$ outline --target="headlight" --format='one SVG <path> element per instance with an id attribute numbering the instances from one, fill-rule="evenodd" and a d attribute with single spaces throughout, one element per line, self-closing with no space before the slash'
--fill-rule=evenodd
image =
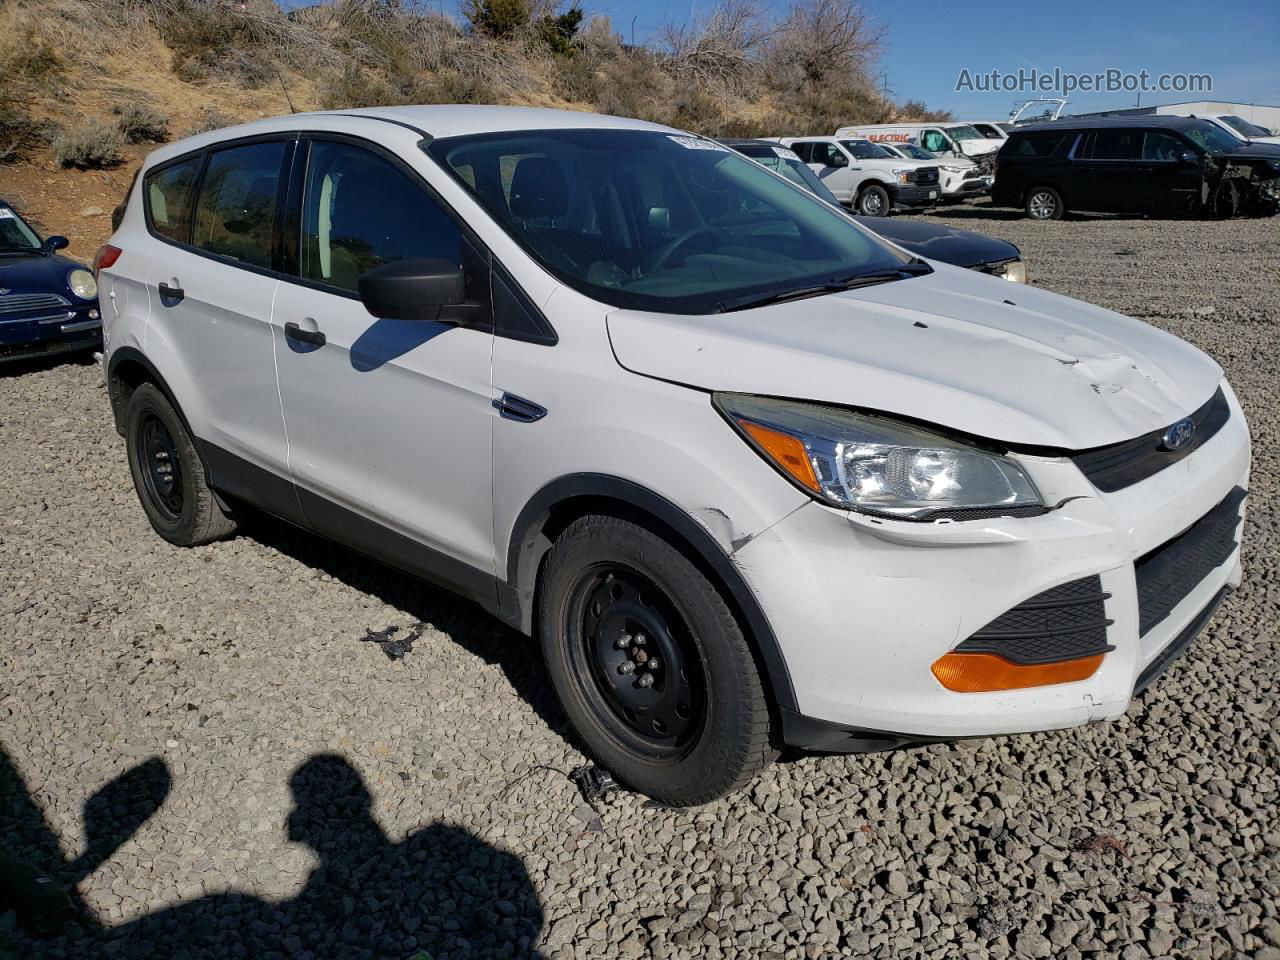
<path id="1" fill-rule="evenodd" d="M 1012 282 L 1025 284 L 1029 282 L 1028 272 L 1025 263 L 1020 260 L 1013 260 L 1002 265 L 995 270 L 994 275 Z"/>
<path id="2" fill-rule="evenodd" d="M 895 168 L 891 171 L 896 177 L 898 182 L 902 184 L 906 184 L 910 182 L 911 168 Z"/>
<path id="3" fill-rule="evenodd" d="M 86 270 L 78 268 L 71 270 L 67 276 L 67 281 L 70 288 L 80 299 L 91 300 L 97 297 L 98 289 L 96 281 L 92 273 Z"/>
<path id="4" fill-rule="evenodd" d="M 925 520 L 959 511 L 995 508 L 1031 512 L 1042 506 L 1042 499 L 1024 470 L 1011 459 L 912 425 L 829 406 L 735 394 L 716 394 L 714 400 L 719 410 L 764 459 L 816 499 L 836 507 L 906 519 Z"/>

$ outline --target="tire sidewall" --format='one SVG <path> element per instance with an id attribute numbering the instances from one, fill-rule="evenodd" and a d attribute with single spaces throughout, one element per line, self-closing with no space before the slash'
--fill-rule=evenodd
<path id="1" fill-rule="evenodd" d="M 540 633 L 544 657 L 562 706 L 590 753 L 620 779 L 661 801 L 682 805 L 715 797 L 736 785 L 744 743 L 750 741 L 754 712 L 750 684 L 759 684 L 759 676 L 743 635 L 712 586 L 688 560 L 663 541 L 635 526 L 641 537 L 630 539 L 620 524 L 602 537 L 598 528 L 589 536 L 572 536 L 556 544 L 540 592 Z M 567 647 L 576 641 L 577 625 L 571 621 L 574 589 L 583 575 L 602 563 L 625 566 L 648 578 L 666 597 L 690 629 L 705 681 L 703 719 L 698 737 L 678 759 L 652 760 L 637 755 L 601 726 L 578 683 L 593 683 L 589 676 L 575 680 Z"/>
<path id="2" fill-rule="evenodd" d="M 860 214 L 866 216 L 887 216 L 890 210 L 891 202 L 884 188 L 876 185 L 870 185 L 859 194 L 856 205 Z M 877 195 L 880 199 L 879 208 L 875 211 L 866 210 L 864 206 L 866 199 L 869 195 Z"/>
<path id="3" fill-rule="evenodd" d="M 197 479 L 203 476 L 203 470 L 187 430 L 171 404 L 153 384 L 142 384 L 133 394 L 127 407 L 125 432 L 128 463 L 140 504 L 156 532 L 171 542 L 184 545 L 192 540 L 198 521 L 199 500 L 196 488 Z M 143 420 L 148 415 L 154 415 L 170 433 L 178 456 L 183 495 L 182 510 L 176 520 L 172 520 L 159 510 L 152 501 L 143 472 L 140 434 Z"/>

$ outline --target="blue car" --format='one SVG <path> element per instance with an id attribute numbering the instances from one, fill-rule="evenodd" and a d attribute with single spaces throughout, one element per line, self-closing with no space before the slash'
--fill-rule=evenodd
<path id="1" fill-rule="evenodd" d="M 42 240 L 36 232 L 9 204 L 0 199 L 0 362 L 100 349 L 102 345 L 102 324 L 97 297 L 97 285 L 93 273 L 83 265 L 56 253 L 68 245 L 66 237 L 52 236 Z"/>

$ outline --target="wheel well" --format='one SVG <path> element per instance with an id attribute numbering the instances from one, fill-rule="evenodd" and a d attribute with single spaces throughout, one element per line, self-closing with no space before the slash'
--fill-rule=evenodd
<path id="1" fill-rule="evenodd" d="M 665 500 L 643 491 L 664 506 L 660 511 L 648 509 L 621 491 L 619 496 L 608 493 L 571 494 L 551 503 L 527 524 L 518 522 L 508 558 L 508 575 L 519 596 L 521 628 L 533 637 L 538 635 L 538 601 L 547 559 L 556 538 L 575 521 L 590 514 L 610 516 L 631 522 L 664 539 L 690 561 L 718 591 L 742 629 L 752 649 L 769 695 L 770 710 L 776 723 L 781 708 L 796 709 L 795 693 L 778 642 L 754 595 L 736 573 L 729 558 L 704 529 Z M 705 542 L 695 545 L 694 538 Z M 697 533 L 687 529 L 692 524 Z"/>
<path id="2" fill-rule="evenodd" d="M 107 378 L 107 388 L 117 432 L 124 435 L 124 415 L 131 397 L 138 387 L 147 382 L 154 383 L 168 394 L 167 390 L 154 373 L 140 361 L 130 358 L 124 358 L 110 366 Z"/>

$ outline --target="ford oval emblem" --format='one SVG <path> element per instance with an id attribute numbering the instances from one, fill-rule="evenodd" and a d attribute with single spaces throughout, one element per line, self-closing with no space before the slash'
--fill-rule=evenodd
<path id="1" fill-rule="evenodd" d="M 1162 440 L 1163 448 L 1170 451 L 1176 451 L 1186 446 L 1192 441 L 1195 431 L 1195 424 L 1192 419 L 1188 418 L 1177 422 L 1168 428 L 1163 435 Z"/>

